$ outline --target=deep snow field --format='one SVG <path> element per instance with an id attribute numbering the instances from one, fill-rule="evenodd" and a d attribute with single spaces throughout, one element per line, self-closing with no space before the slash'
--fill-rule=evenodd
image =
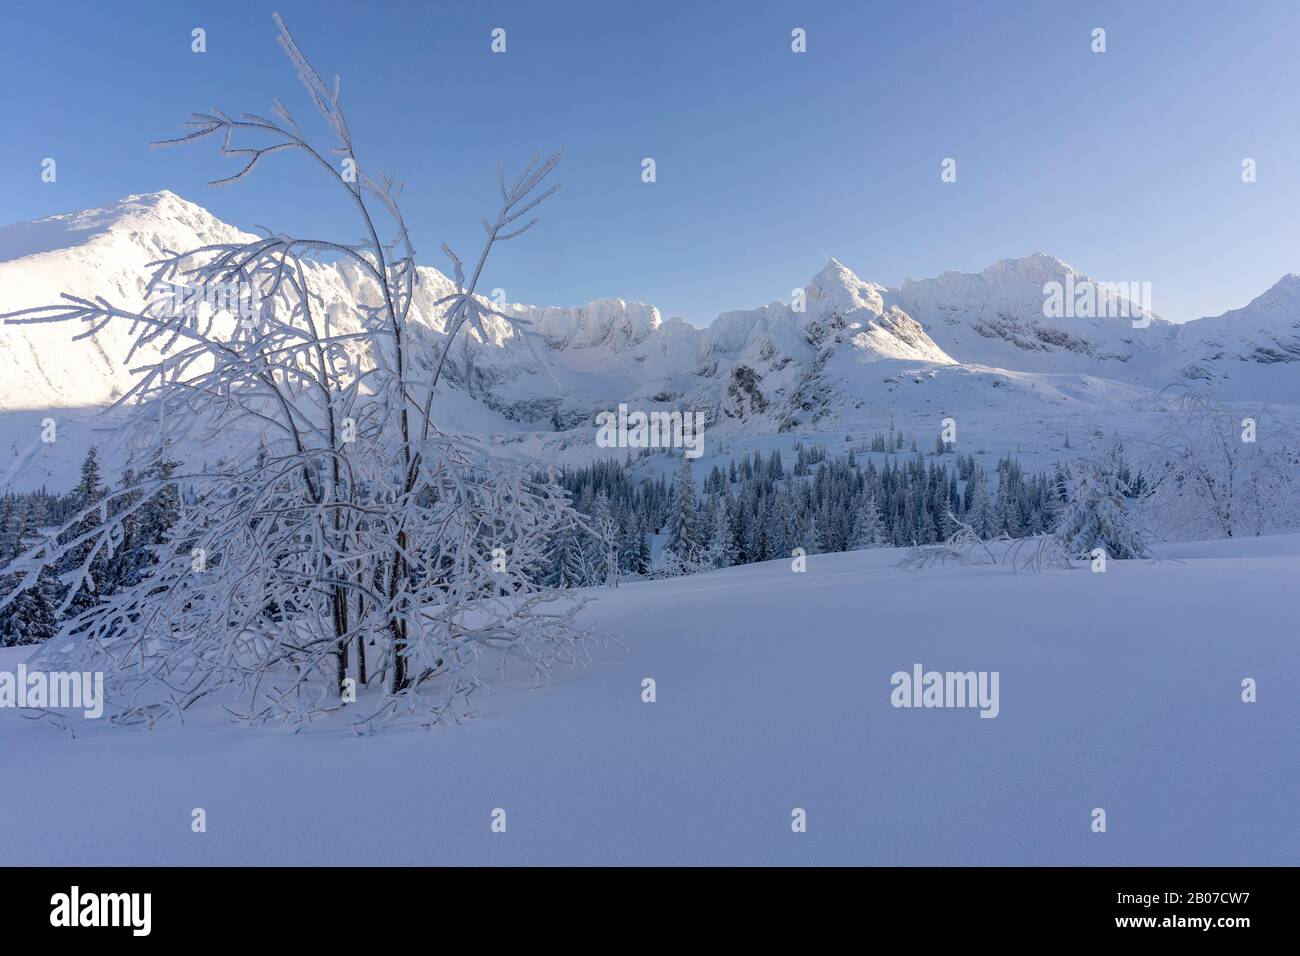
<path id="1" fill-rule="evenodd" d="M 983 566 L 897 571 L 898 550 L 811 556 L 802 575 L 781 561 L 599 591 L 586 620 L 624 642 L 600 648 L 586 670 L 561 672 L 546 689 L 508 683 L 479 698 L 474 720 L 432 732 L 400 724 L 359 739 L 340 716 L 300 732 L 233 725 L 217 712 L 191 713 L 188 724 L 145 733 L 79 720 L 76 739 L 0 709 L 0 864 L 996 864 L 1300 864 L 1300 648 L 1295 621 L 1300 535 L 1164 546 L 1155 561 L 1111 562 L 1105 575 L 1077 568 L 1034 575 Z M 890 676 L 919 662 L 927 669 L 1000 672 L 999 716 L 982 720 L 975 709 L 894 709 Z M 0 649 L 0 670 L 13 671 L 31 648 Z M 1242 703 L 1241 681 L 1257 680 L 1258 702 Z M 191 833 L 191 810 L 206 810 L 207 832 Z M 642 703 L 641 681 L 655 678 L 657 702 Z M 791 812 L 807 811 L 807 833 L 792 833 Z M 507 811 L 506 833 L 490 830 L 493 809 Z M 1091 832 L 1095 807 L 1107 811 L 1106 833 Z"/>

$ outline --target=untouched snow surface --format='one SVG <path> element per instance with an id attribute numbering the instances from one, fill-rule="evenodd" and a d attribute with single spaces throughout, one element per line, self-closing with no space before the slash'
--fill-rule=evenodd
<path id="1" fill-rule="evenodd" d="M 369 738 L 352 738 L 343 721 L 318 723 L 300 734 L 230 725 L 217 712 L 191 714 L 188 724 L 146 734 L 83 721 L 74 740 L 1 709 L 0 861 L 10 864 L 1296 864 L 1300 859 L 1300 648 L 1293 619 L 1300 536 L 1167 546 L 1160 561 L 1112 562 L 1104 575 L 1081 568 L 1036 576 L 976 567 L 894 571 L 895 550 L 811 557 L 803 575 L 781 561 L 600 592 L 588 620 L 626 642 L 598 650 L 594 664 L 535 691 L 513 682 L 480 699 L 476 720 L 435 733 L 397 725 Z M 890 676 L 918 662 L 928 669 L 1000 671 L 1000 716 L 982 720 L 974 709 L 893 709 Z M 14 670 L 28 649 L 0 650 L 0 670 Z M 1240 701 L 1244 677 L 1258 681 L 1258 703 Z M 791 810 L 807 810 L 807 833 L 791 833 Z M 1107 833 L 1090 832 L 1094 807 L 1107 810 Z M 657 703 L 640 701 L 644 677 L 657 680 Z M 191 833 L 191 810 L 207 812 L 207 833 Z M 506 833 L 489 830 L 494 807 L 507 811 Z"/>

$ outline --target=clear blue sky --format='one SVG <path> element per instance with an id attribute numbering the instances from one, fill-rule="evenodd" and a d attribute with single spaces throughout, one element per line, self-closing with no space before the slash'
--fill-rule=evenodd
<path id="1" fill-rule="evenodd" d="M 211 142 L 179 150 L 149 151 L 147 142 L 174 134 L 192 109 L 266 113 L 276 93 L 304 120 L 313 110 L 276 42 L 271 10 L 279 9 L 323 75 L 342 74 L 343 97 L 363 167 L 399 174 L 407 183 L 405 207 L 422 261 L 443 267 L 442 240 L 468 257 L 482 236 L 477 223 L 494 202 L 496 159 L 515 167 L 537 150 L 565 149 L 561 191 L 531 234 L 501 248 L 486 277 L 513 300 L 568 305 L 607 295 L 644 300 L 701 325 L 722 311 L 787 297 L 833 255 L 867 278 L 889 283 L 1039 251 L 1055 254 L 1100 280 L 1152 282 L 1155 311 L 1178 320 L 1240 306 L 1300 263 L 1300 2 L 1275 2 L 719 2 L 258 2 L 172 3 L 8 3 L 0 43 L 0 223 L 109 203 L 129 193 L 169 188 L 236 224 L 357 239 L 345 205 L 299 157 L 274 157 L 246 184 L 209 191 L 204 182 L 234 170 Z M 489 52 L 489 32 L 507 29 L 508 53 Z M 208 53 L 190 52 L 190 30 L 207 29 Z M 791 53 L 790 30 L 807 29 L 808 53 Z M 1241 184 L 1242 158 L 1257 159 L 1258 183 Z M 58 183 L 39 181 L 45 156 L 58 159 Z M 641 183 L 641 159 L 657 159 L 658 183 Z M 940 183 L 940 161 L 957 159 L 957 183 Z M 1090 31 L 1107 29 L 1107 53 L 1090 52 Z"/>

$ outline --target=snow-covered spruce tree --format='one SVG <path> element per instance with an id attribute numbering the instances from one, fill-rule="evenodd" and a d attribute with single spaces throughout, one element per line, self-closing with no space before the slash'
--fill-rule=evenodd
<path id="1" fill-rule="evenodd" d="M 53 636 L 57 629 L 56 607 L 58 602 L 57 581 L 47 569 L 39 575 L 34 585 L 16 594 L 13 601 L 0 615 L 0 647 L 41 643 Z M 12 496 L 6 496 L 0 503 L 0 570 L 24 551 L 30 540 L 39 536 L 39 518 L 34 501 L 24 503 Z M 6 594 L 19 586 L 20 579 L 15 575 L 0 574 L 0 594 Z"/>
<path id="2" fill-rule="evenodd" d="M 1103 548 L 1108 557 L 1122 559 L 1144 557 L 1148 551 L 1145 533 L 1132 512 L 1134 504 L 1128 466 L 1121 445 L 1114 441 L 1098 455 L 1074 460 L 1064 469 L 1067 498 L 1055 536 L 1069 557 L 1086 558 L 1095 548 Z"/>
<path id="3" fill-rule="evenodd" d="M 994 507 L 989 495 L 986 477 L 982 471 L 974 471 L 968 485 L 968 491 L 970 502 L 967 507 L 966 522 L 977 536 L 987 540 L 995 535 Z"/>
<path id="4" fill-rule="evenodd" d="M 561 589 L 580 588 L 594 583 L 594 570 L 591 565 L 582 530 L 576 523 L 565 523 L 554 530 L 550 543 L 551 564 L 544 578 L 544 583 L 549 587 Z"/>
<path id="5" fill-rule="evenodd" d="M 93 606 L 104 591 L 109 575 L 109 556 L 106 550 L 96 550 L 88 543 L 70 549 L 62 556 L 58 570 L 67 576 L 70 600 L 61 609 L 61 613 L 77 614 Z M 94 531 L 106 521 L 109 505 L 96 447 L 91 446 L 83 460 L 80 480 L 72 492 L 77 507 L 82 510 L 83 517 L 68 533 L 84 539 L 94 538 Z M 117 544 L 126 536 L 124 532 L 117 535 Z"/>
<path id="6" fill-rule="evenodd" d="M 4 568 L 12 559 L 23 552 L 24 522 L 26 509 L 13 494 L 6 494 L 0 498 L 0 569 Z"/>
<path id="7" fill-rule="evenodd" d="M 185 501 L 141 581 L 76 612 L 42 653 L 46 668 L 104 671 L 111 714 L 122 723 L 152 723 L 216 694 L 247 720 L 301 719 L 342 706 L 351 676 L 357 675 L 358 730 L 406 709 L 431 722 L 458 715 L 480 682 L 478 662 L 488 652 L 524 661 L 538 680 L 556 663 L 582 660 L 584 635 L 573 623 L 580 604 L 534 583 L 551 536 L 574 515 L 563 492 L 470 441 L 441 432 L 436 422 L 437 386 L 457 334 L 467 327 L 486 339 L 486 324 L 517 324 L 475 293 L 484 264 L 495 245 L 527 231 L 537 220 L 524 218 L 559 187 L 541 188 L 560 157 L 534 158 L 513 181 L 497 170 L 501 204 L 469 276 L 450 249 L 456 292 L 441 300 L 442 336 L 415 337 L 407 322 L 419 273 L 399 203 L 401 183 L 371 176 L 359 160 L 340 102 L 340 82 L 326 86 L 277 15 L 279 41 L 335 141 L 319 149 L 278 98 L 271 116 L 196 113 L 176 145 L 219 136 L 222 154 L 245 164 L 221 184 L 238 182 L 273 155 L 301 155 L 355 214 L 365 237 L 360 244 L 281 235 L 170 252 L 153 265 L 143 308 L 66 296 L 63 302 L 6 316 L 11 323 L 80 321 L 83 338 L 114 322 L 131 328 L 140 377 L 118 404 L 134 412 L 125 440 L 161 463 L 186 441 L 238 440 L 237 451 L 197 473 L 154 469 L 134 484 L 77 509 L 59 534 L 28 549 L 13 565 L 19 586 L 0 599 L 0 613 L 56 566 L 64 579 L 66 611 L 96 565 L 119 548 L 128 521 L 143 521 L 160 500 Z M 355 313 L 328 309 L 312 289 L 322 258 L 342 260 L 364 278 Z M 215 300 L 234 306 L 211 312 L 196 305 Z M 235 146 L 247 134 L 257 145 Z"/>
<path id="8" fill-rule="evenodd" d="M 868 495 L 864 494 L 854 522 L 852 550 L 862 550 L 876 548 L 882 545 L 884 525 L 874 494 Z"/>
<path id="9" fill-rule="evenodd" d="M 699 542 L 696 496 L 690 458 L 683 454 L 680 470 L 673 487 L 671 510 L 669 516 L 669 532 L 667 547 L 678 559 L 685 568 L 698 560 Z"/>
<path id="10" fill-rule="evenodd" d="M 712 566 L 718 568 L 728 567 L 735 563 L 736 552 L 732 535 L 732 526 L 728 516 L 726 502 L 720 498 L 715 503 L 712 513 L 712 534 L 710 540 L 708 559 Z"/>
<path id="11" fill-rule="evenodd" d="M 648 553 L 642 520 L 636 513 L 628 513 L 627 524 L 624 528 L 619 540 L 619 563 L 622 573 L 640 575 L 646 573 L 648 561 Z"/>
<path id="12" fill-rule="evenodd" d="M 27 587 L 16 593 L 13 600 L 0 617 L 0 647 L 35 644 L 47 641 L 56 634 L 58 628 L 56 583 L 52 574 L 44 570 L 32 586 Z"/>

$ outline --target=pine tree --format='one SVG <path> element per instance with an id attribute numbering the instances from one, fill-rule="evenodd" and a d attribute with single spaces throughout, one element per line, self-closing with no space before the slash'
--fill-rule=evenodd
<path id="1" fill-rule="evenodd" d="M 764 529 L 762 519 L 761 503 L 752 485 L 747 485 L 741 500 L 741 506 L 746 516 L 742 544 L 746 562 L 752 563 L 764 560 L 767 556 L 765 550 Z"/>
<path id="2" fill-rule="evenodd" d="M 638 528 L 636 535 L 637 551 L 637 565 L 641 574 L 648 572 L 651 561 L 651 549 L 648 534 L 648 527 L 642 523 Z"/>
<path id="3" fill-rule="evenodd" d="M 1114 443 L 1099 456 L 1075 461 L 1068 468 L 1066 477 L 1067 499 L 1055 536 L 1071 557 L 1088 557 L 1095 548 L 1103 548 L 1108 557 L 1121 559 L 1142 557 L 1147 554 L 1146 537 L 1131 515 L 1131 483 L 1124 478 L 1129 468 L 1118 443 Z"/>
<path id="4" fill-rule="evenodd" d="M 975 471 L 971 477 L 969 486 L 970 502 L 967 508 L 966 521 L 983 540 L 995 536 L 993 507 L 989 499 L 986 481 L 982 471 Z"/>
<path id="5" fill-rule="evenodd" d="M 768 465 L 768 475 L 774 479 L 781 479 L 784 475 L 784 470 L 779 449 L 774 449 L 771 454 Z"/>
<path id="6" fill-rule="evenodd" d="M 697 511 L 695 491 L 690 459 L 683 454 L 681 467 L 677 480 L 674 484 L 669 524 L 669 535 L 667 546 L 686 566 L 696 559 L 699 542 L 697 527 Z M 747 460 L 747 470 L 752 469 Z"/>
<path id="7" fill-rule="evenodd" d="M 793 545 L 791 541 L 792 527 L 790 495 L 780 490 L 772 495 L 767 512 L 767 552 L 770 558 L 780 558 L 788 556 Z"/>
<path id="8" fill-rule="evenodd" d="M 46 641 L 56 633 L 58 625 L 56 611 L 59 591 L 57 580 L 46 569 L 42 569 L 35 586 L 16 596 L 13 602 L 0 613 L 0 646 L 28 645 Z M 0 503 L 0 570 L 31 546 L 45 516 L 45 510 L 35 496 L 23 500 L 7 495 Z M 19 586 L 20 575 L 0 575 L 0 596 Z"/>
<path id="9" fill-rule="evenodd" d="M 708 557 L 711 565 L 718 568 L 728 567 L 735 563 L 736 551 L 732 537 L 731 523 L 728 518 L 725 504 L 719 500 L 714 505 L 712 516 L 712 534 Z"/>
<path id="10" fill-rule="evenodd" d="M 813 508 L 809 508 L 804 514 L 804 518 L 801 525 L 799 546 L 804 548 L 806 554 L 820 553 L 819 543 L 822 534 L 817 513 Z"/>
<path id="11" fill-rule="evenodd" d="M 856 516 L 853 532 L 852 550 L 862 550 L 880 547 L 883 542 L 883 520 L 874 494 L 869 496 L 864 495 Z"/>
<path id="12" fill-rule="evenodd" d="M 21 551 L 21 543 L 24 515 L 19 506 L 18 500 L 13 495 L 6 495 L 0 502 L 0 570 L 16 557 Z"/>
<path id="13" fill-rule="evenodd" d="M 90 446 L 81 466 L 81 478 L 73 493 L 74 507 L 80 511 L 102 502 L 108 490 L 103 483 L 96 447 Z M 100 548 L 95 554 L 87 570 L 90 580 L 79 588 L 68 610 L 69 616 L 74 616 L 98 603 L 96 592 L 107 583 L 110 576 L 109 557 L 104 548 Z M 69 551 L 60 564 L 59 573 L 78 572 L 89 557 L 94 546 L 92 541 Z M 77 524 L 73 532 L 74 538 L 92 532 L 102 524 L 103 517 L 98 511 L 92 511 Z"/>
<path id="14" fill-rule="evenodd" d="M 577 588 L 586 586 L 591 583 L 591 577 L 583 542 L 577 525 L 570 522 L 559 530 L 554 539 L 552 550 L 552 563 L 544 582 L 548 587 L 561 588 Z"/>
<path id="15" fill-rule="evenodd" d="M 626 522 L 621 532 L 619 542 L 619 565 L 621 573 L 641 575 L 646 572 L 646 563 L 643 557 L 645 538 L 639 516 L 634 512 L 628 512 L 625 516 Z"/>
<path id="16" fill-rule="evenodd" d="M 102 497 L 105 490 L 102 480 L 101 470 L 96 446 L 89 447 L 81 465 L 79 482 L 73 491 L 82 507 Z"/>
<path id="17" fill-rule="evenodd" d="M 14 646 L 34 644 L 49 640 L 57 632 L 58 626 L 56 612 L 57 584 L 53 576 L 43 568 L 35 586 L 19 594 L 0 616 L 0 646 Z"/>

